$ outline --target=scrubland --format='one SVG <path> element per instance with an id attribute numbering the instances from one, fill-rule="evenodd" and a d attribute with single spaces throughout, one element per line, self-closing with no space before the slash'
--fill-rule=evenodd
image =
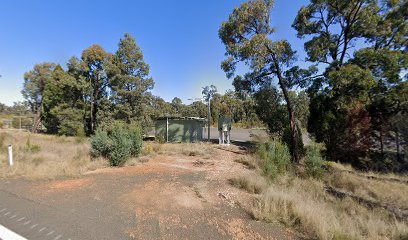
<path id="1" fill-rule="evenodd" d="M 366 173 L 358 172 L 350 167 L 336 163 L 326 162 L 324 168 L 324 173 L 318 178 L 309 176 L 304 173 L 304 166 L 297 170 L 292 169 L 271 178 L 265 173 L 264 160 L 257 154 L 244 156 L 235 161 L 241 163 L 250 171 L 241 176 L 231 178 L 231 184 L 248 192 L 254 194 L 254 201 L 248 210 L 254 219 L 272 222 L 278 222 L 297 230 L 307 239 L 408 239 L 408 177 L 401 175 L 384 175 L 377 173 Z"/>

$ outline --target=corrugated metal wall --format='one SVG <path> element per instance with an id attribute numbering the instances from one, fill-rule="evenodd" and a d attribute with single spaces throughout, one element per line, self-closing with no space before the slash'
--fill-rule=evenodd
<path id="1" fill-rule="evenodd" d="M 202 141 L 202 129 L 205 124 L 201 121 L 193 119 L 169 119 L 168 142 L 197 142 Z M 156 138 L 160 137 L 166 140 L 167 133 L 166 128 L 167 124 L 166 119 L 162 120 L 156 120 L 155 125 L 155 132 Z"/>

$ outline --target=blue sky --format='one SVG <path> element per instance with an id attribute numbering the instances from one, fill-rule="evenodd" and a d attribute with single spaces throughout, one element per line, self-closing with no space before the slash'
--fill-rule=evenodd
<path id="1" fill-rule="evenodd" d="M 216 85 L 221 93 L 233 88 L 230 82 L 220 68 L 220 63 L 224 58 L 224 47 L 218 37 L 219 26 L 243 0 L 183 0 L 127 1 L 123 0 L 109 1 L 94 1 L 66 0 L 62 1 L 40 0 L 2 0 L 0 4 L 1 13 L 0 46 L 0 102 L 11 106 L 13 102 L 23 100 L 21 93 L 24 72 L 29 71 L 36 63 L 47 62 L 55 62 L 64 66 L 71 56 L 80 56 L 83 50 L 93 44 L 99 44 L 107 51 L 114 52 L 121 37 L 127 32 L 133 35 L 144 53 L 145 61 L 151 66 L 151 75 L 156 79 L 153 93 L 169 101 L 176 96 L 180 97 L 184 103 L 191 103 L 186 99 L 201 97 L 201 87 L 211 84 Z M 290 26 L 299 8 L 309 2 L 305 0 L 276 0 L 272 15 L 272 22 L 277 30 L 274 39 L 287 39 L 298 52 L 300 57 L 304 57 L 302 41 L 296 38 L 296 33 Z"/>

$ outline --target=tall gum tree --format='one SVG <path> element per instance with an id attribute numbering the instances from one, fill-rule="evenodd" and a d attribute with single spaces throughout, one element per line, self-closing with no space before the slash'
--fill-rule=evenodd
<path id="1" fill-rule="evenodd" d="M 91 134 L 95 131 L 97 123 L 97 114 L 100 107 L 100 102 L 103 98 L 107 96 L 107 89 L 108 83 L 106 70 L 110 56 L 100 45 L 94 44 L 82 52 L 82 64 L 83 74 L 89 84 L 89 93 L 86 95 L 90 98 L 88 100 L 90 104 L 90 118 L 88 130 Z"/>
<path id="2" fill-rule="evenodd" d="M 289 89 L 295 84 L 289 78 L 285 78 L 285 73 L 296 59 L 295 52 L 286 40 L 274 41 L 270 38 L 274 30 L 270 23 L 271 10 L 273 6 L 273 1 L 269 0 L 254 0 L 243 3 L 231 13 L 228 20 L 224 22 L 219 30 L 219 36 L 226 48 L 226 53 L 227 59 L 222 62 L 222 68 L 226 73 L 228 78 L 234 77 L 234 86 L 243 86 L 250 91 L 257 91 L 260 87 L 271 86 L 273 79 L 276 79 L 286 102 L 287 112 L 289 117 L 290 133 L 290 143 L 293 162 L 299 162 L 300 156 L 298 146 L 300 141 L 294 113 L 294 107 L 289 95 Z M 240 62 L 245 64 L 250 70 L 242 76 L 235 76 L 236 66 Z"/>

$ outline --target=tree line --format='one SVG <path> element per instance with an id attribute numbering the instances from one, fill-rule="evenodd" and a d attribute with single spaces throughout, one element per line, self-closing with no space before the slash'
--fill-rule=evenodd
<path id="1" fill-rule="evenodd" d="M 48 62 L 37 64 L 29 71 L 24 74 L 24 83 L 22 93 L 26 101 L 22 103 L 16 103 L 14 107 L 0 106 L 0 113 L 4 114 L 25 115 L 29 112 L 34 115 L 33 131 L 43 127 L 47 133 L 71 136 L 93 134 L 97 128 L 116 121 L 121 121 L 128 124 L 136 122 L 145 130 L 153 126 L 155 118 L 165 116 L 182 116 L 207 117 L 207 105 L 198 99 L 190 104 L 184 104 L 180 98 L 175 97 L 170 103 L 158 96 L 154 96 L 151 92 L 154 86 L 154 80 L 149 74 L 149 66 L 144 60 L 142 52 L 131 35 L 127 33 L 119 40 L 118 48 L 115 53 L 106 52 L 101 46 L 95 44 L 84 50 L 80 57 L 71 57 L 68 61 L 66 67 L 53 63 Z M 228 91 L 224 94 L 215 94 L 211 103 L 212 124 L 217 124 L 219 114 L 231 116 L 241 126 L 249 127 L 262 125 L 254 109 L 255 102 L 252 96 L 239 94 L 233 91 Z"/>

